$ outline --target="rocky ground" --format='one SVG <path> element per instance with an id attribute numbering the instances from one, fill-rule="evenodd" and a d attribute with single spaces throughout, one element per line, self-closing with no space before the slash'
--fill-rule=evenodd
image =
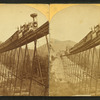
<path id="1" fill-rule="evenodd" d="M 70 82 L 69 84 L 68 80 L 67 82 L 64 74 L 64 70 L 61 58 L 59 57 L 61 56 L 56 56 L 56 57 L 52 62 L 51 60 L 50 71 L 50 78 L 49 83 L 50 81 L 49 86 L 49 95 L 52 96 L 68 96 L 75 95 L 75 91 L 73 90 L 74 88 Z"/>
<path id="2" fill-rule="evenodd" d="M 76 67 L 73 62 L 69 61 L 70 60 L 66 57 L 59 57 L 61 56 L 54 54 L 56 55 L 53 60 L 51 58 L 50 69 L 50 73 L 49 77 L 50 75 L 49 84 L 49 95 L 52 96 L 73 96 L 82 95 L 86 95 L 90 96 L 87 92 L 87 94 L 82 93 L 84 92 L 79 91 L 81 87 L 81 89 L 84 89 L 85 90 L 84 86 L 86 85 L 84 84 L 82 84 L 82 83 L 86 81 L 81 79 L 84 79 L 82 78 L 87 76 L 84 74 L 83 76 L 84 71 L 83 70 L 80 66 L 77 65 Z M 83 86 L 79 87 L 80 82 L 79 84 L 80 81 L 81 83 L 82 85 Z M 76 77 L 78 76 L 79 78 Z"/>

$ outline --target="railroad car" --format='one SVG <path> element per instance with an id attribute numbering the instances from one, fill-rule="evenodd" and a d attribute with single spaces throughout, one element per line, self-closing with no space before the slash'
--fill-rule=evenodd
<path id="1" fill-rule="evenodd" d="M 33 23 L 29 23 L 29 31 L 33 31 Z"/>
<path id="2" fill-rule="evenodd" d="M 23 27 L 20 27 L 21 31 L 20 29 L 18 37 L 20 38 L 27 34 L 31 32 L 34 32 L 36 29 L 36 24 L 35 27 L 33 22 L 31 22 L 26 25 L 23 25 Z"/>
<path id="3" fill-rule="evenodd" d="M 23 37 L 27 34 L 31 32 L 33 32 L 37 29 L 38 25 L 37 20 L 37 14 L 35 13 L 30 15 L 32 16 L 30 17 L 33 17 L 33 22 L 31 22 L 27 24 L 26 23 L 22 26 L 19 27 L 21 28 L 18 28 L 16 32 L 8 39 L 3 43 L 0 45 L 0 49 L 4 48 L 8 46 L 12 43 Z"/>
<path id="4" fill-rule="evenodd" d="M 28 33 L 29 29 L 29 25 L 27 25 L 29 24 L 25 25 L 24 29 L 23 36 Z"/>
<path id="5" fill-rule="evenodd" d="M 33 25 L 31 21 L 30 23 L 29 23 L 25 26 L 25 30 L 22 32 L 22 36 L 24 36 L 29 33 L 33 31 Z"/>
<path id="6" fill-rule="evenodd" d="M 38 26 L 37 22 L 34 22 L 33 24 L 35 30 Z"/>
<path id="7" fill-rule="evenodd" d="M 18 38 L 20 38 L 27 34 L 31 32 L 33 32 L 37 29 L 38 25 L 37 20 L 37 14 L 36 13 L 29 15 L 33 18 L 33 22 L 28 23 L 27 26 L 25 23 L 24 25 L 20 27 L 20 32 L 19 30 Z"/>
<path id="8" fill-rule="evenodd" d="M 23 32 L 25 36 L 25 32 L 26 34 L 29 29 L 28 24 L 24 24 L 24 31 Z"/>

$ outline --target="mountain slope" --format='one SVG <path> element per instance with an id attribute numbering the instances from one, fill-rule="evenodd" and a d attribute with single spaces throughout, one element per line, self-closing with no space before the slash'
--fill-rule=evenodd
<path id="1" fill-rule="evenodd" d="M 48 55 L 49 54 L 47 44 L 45 44 L 43 45 L 39 47 L 38 47 L 37 51 L 38 49 L 38 54 L 43 57 Z"/>
<path id="2" fill-rule="evenodd" d="M 60 41 L 55 39 L 51 39 L 50 42 L 50 44 L 54 50 L 54 51 L 58 52 L 64 50 L 65 52 L 67 46 L 68 49 L 69 48 L 73 47 L 76 43 L 76 42 L 69 40 L 64 41 Z"/>

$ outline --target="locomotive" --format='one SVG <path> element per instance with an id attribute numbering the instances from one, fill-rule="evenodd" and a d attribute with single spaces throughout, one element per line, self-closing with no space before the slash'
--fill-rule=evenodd
<path id="1" fill-rule="evenodd" d="M 17 28 L 17 31 L 8 39 L 0 45 L 0 49 L 4 48 L 10 45 L 10 44 L 15 42 L 19 39 L 23 37 L 27 34 L 31 32 L 33 32 L 37 29 L 38 25 L 37 20 L 37 15 L 38 14 L 34 13 L 30 15 L 33 19 L 33 22 L 29 22 L 27 25 L 25 22 L 25 24 Z"/>
<path id="2" fill-rule="evenodd" d="M 100 36 L 100 25 L 98 23 L 98 25 L 93 28 L 95 29 L 91 29 L 91 31 L 79 42 L 72 47 L 69 51 L 69 53 L 74 53 L 72 52 L 78 49 L 87 44 L 93 40 L 97 37 Z"/>

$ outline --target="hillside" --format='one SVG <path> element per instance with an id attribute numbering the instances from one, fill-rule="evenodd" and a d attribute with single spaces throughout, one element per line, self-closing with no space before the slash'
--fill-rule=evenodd
<path id="1" fill-rule="evenodd" d="M 48 54 L 48 49 L 46 44 L 43 45 L 37 48 L 37 52 L 39 56 L 44 57 L 46 57 Z M 34 50 L 32 49 L 28 49 L 28 53 L 27 51 L 26 56 L 27 56 L 29 52 L 29 56 L 31 60 L 32 60 L 34 52 Z M 22 49 L 20 55 L 21 53 L 20 58 L 21 61 L 23 59 L 22 56 L 22 55 L 25 56 L 25 49 Z M 16 53 L 16 60 L 18 56 Z M 19 51 L 17 48 L 17 53 Z"/>
<path id="2" fill-rule="evenodd" d="M 70 40 L 62 41 L 54 39 L 51 39 L 50 42 L 50 44 L 54 50 L 54 51 L 58 52 L 64 50 L 66 50 L 66 46 L 68 48 L 70 48 L 76 44 L 76 42 Z"/>
<path id="3" fill-rule="evenodd" d="M 43 45 L 39 47 L 38 47 L 37 51 L 38 49 L 38 54 L 43 57 L 47 56 L 49 52 L 48 53 L 48 49 L 47 44 L 45 44 Z"/>
<path id="4" fill-rule="evenodd" d="M 50 44 L 52 47 L 54 51 L 58 52 L 64 50 L 66 50 L 66 46 L 68 48 L 70 48 L 76 44 L 76 42 L 70 40 L 62 41 L 54 39 L 51 38 L 50 40 Z M 47 55 L 48 55 L 48 49 L 46 44 L 43 45 L 38 48 L 38 54 L 43 57 Z"/>

